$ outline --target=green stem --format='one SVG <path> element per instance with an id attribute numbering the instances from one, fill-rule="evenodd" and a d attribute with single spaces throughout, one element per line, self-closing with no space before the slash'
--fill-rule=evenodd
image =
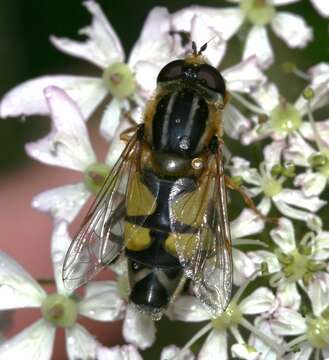
<path id="1" fill-rule="evenodd" d="M 186 344 L 178 353 L 178 354 L 171 359 L 169 360 L 181 360 L 182 358 L 183 353 L 191 347 L 195 342 L 209 331 L 212 329 L 212 324 L 210 321 L 209 323 L 196 333 Z"/>
<path id="2" fill-rule="evenodd" d="M 266 115 L 266 114 L 263 109 L 262 109 L 256 105 L 250 102 L 238 93 L 232 92 L 231 94 L 233 98 L 234 98 L 244 106 L 251 111 L 257 114 Z"/>

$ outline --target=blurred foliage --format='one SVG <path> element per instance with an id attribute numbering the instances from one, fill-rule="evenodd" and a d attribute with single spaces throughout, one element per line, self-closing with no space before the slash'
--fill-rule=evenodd
<path id="1" fill-rule="evenodd" d="M 77 30 L 90 23 L 90 16 L 79 0 L 59 0 L 55 1 L 35 0 L 26 1 L 18 0 L 0 0 L 0 97 L 13 86 L 28 79 L 45 74 L 76 74 L 93 75 L 98 74 L 97 69 L 89 64 L 59 52 L 51 46 L 48 40 L 50 34 L 68 37 L 77 38 Z M 293 102 L 307 83 L 293 75 L 282 72 L 281 64 L 286 61 L 293 61 L 302 69 L 328 59 L 329 40 L 328 35 L 328 21 L 318 15 L 308 0 L 303 0 L 299 3 L 283 7 L 283 11 L 291 11 L 302 15 L 314 30 L 314 40 L 306 49 L 298 50 L 290 49 L 271 33 L 271 38 L 276 58 L 276 65 L 271 67 L 268 72 L 269 77 L 276 82 L 288 100 Z M 171 12 L 194 3 L 187 0 L 177 0 L 165 1 L 145 0 L 134 3 L 130 0 L 98 0 L 119 36 L 127 52 L 131 49 L 142 27 L 145 18 L 150 9 L 155 6 L 167 6 Z M 49 130 L 49 119 L 40 117 L 32 117 L 28 119 L 10 119 L 0 120 L 0 171 L 3 173 L 25 164 L 28 160 L 24 152 L 24 143 L 39 138 Z M 183 345 L 200 326 L 193 324 L 170 324 L 166 319 L 158 323 L 157 347 L 145 351 L 145 359 L 157 358 L 161 348 L 172 343 Z M 230 43 L 223 64 L 223 68 L 236 62 L 241 58 L 244 33 L 240 33 L 240 37 L 235 37 Z M 204 1 L 198 5 L 219 6 L 228 6 L 225 1 L 214 0 Z M 260 148 L 250 147 L 246 153 L 259 162 Z M 238 153 L 243 148 L 236 142 L 228 141 L 231 151 Z"/>

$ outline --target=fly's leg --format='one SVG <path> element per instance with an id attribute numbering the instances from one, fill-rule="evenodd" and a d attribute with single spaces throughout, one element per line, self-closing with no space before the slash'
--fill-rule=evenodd
<path id="1" fill-rule="evenodd" d="M 126 111 L 123 115 L 128 121 L 131 125 L 131 126 L 123 131 L 120 135 L 120 140 L 127 142 L 128 142 L 131 136 L 131 134 L 135 132 L 136 131 L 136 127 L 140 125 L 134 120 L 134 119 L 132 116 L 130 111 Z"/>
<path id="2" fill-rule="evenodd" d="M 224 174 L 225 183 L 228 188 L 232 190 L 236 190 L 242 197 L 246 205 L 250 208 L 261 218 L 265 221 L 269 222 L 276 225 L 278 224 L 278 219 L 274 218 L 268 217 L 261 213 L 256 206 L 252 198 L 239 186 L 229 177 L 225 175 Z"/>

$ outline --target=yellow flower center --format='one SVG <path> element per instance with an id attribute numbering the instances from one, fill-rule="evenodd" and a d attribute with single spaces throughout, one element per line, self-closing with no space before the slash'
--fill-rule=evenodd
<path id="1" fill-rule="evenodd" d="M 104 70 L 103 75 L 103 80 L 105 85 L 113 96 L 122 99 L 131 96 L 135 92 L 136 88 L 136 84 L 134 76 L 130 68 L 127 64 L 123 63 L 114 63 Z"/>
<path id="2" fill-rule="evenodd" d="M 275 15 L 275 7 L 266 0 L 242 0 L 240 4 L 240 8 L 241 10 L 248 20 L 250 22 L 255 25 L 259 25 L 262 26 L 267 24 L 271 22 Z"/>
<path id="3" fill-rule="evenodd" d="M 263 179 L 262 184 L 262 188 L 265 195 L 265 196 L 270 197 L 272 197 L 280 193 L 282 189 L 282 187 L 281 183 L 277 180 L 271 177 L 267 177 Z"/>
<path id="4" fill-rule="evenodd" d="M 319 317 L 314 319 L 308 320 L 308 328 L 306 334 L 309 342 L 312 346 L 312 347 L 321 349 L 326 348 L 329 346 L 329 320 L 326 318 L 321 316 Z"/>
<path id="5" fill-rule="evenodd" d="M 53 325 L 66 328 L 74 325 L 76 321 L 78 315 L 77 306 L 76 302 L 72 299 L 59 294 L 52 294 L 47 296 L 47 297 L 43 302 L 41 307 L 41 311 L 44 318 L 53 324 Z"/>
<path id="6" fill-rule="evenodd" d="M 212 320 L 212 324 L 215 329 L 220 330 L 224 330 L 240 323 L 242 316 L 241 312 L 237 305 L 235 303 L 231 303 L 227 308 L 224 313 L 217 318 Z"/>
<path id="7" fill-rule="evenodd" d="M 291 133 L 296 130 L 300 127 L 302 123 L 302 119 L 300 114 L 294 106 L 287 102 L 282 102 L 273 109 L 270 115 L 270 123 L 273 129 L 277 132 L 281 134 Z"/>
<path id="8" fill-rule="evenodd" d="M 110 168 L 108 165 L 100 163 L 96 163 L 87 167 L 87 168 L 84 173 L 84 182 L 86 186 L 92 193 L 96 195 L 100 190 L 108 174 L 109 174 Z"/>

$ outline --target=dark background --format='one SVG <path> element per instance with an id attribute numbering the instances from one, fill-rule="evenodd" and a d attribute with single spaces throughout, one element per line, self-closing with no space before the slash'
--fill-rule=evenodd
<path id="1" fill-rule="evenodd" d="M 36 277 L 51 276 L 49 252 L 49 239 L 51 231 L 51 224 L 48 218 L 30 209 L 29 204 L 30 200 L 35 193 L 79 179 L 81 175 L 36 163 L 24 154 L 24 143 L 41 138 L 49 131 L 49 119 L 35 116 L 27 119 L 0 119 L 0 204 L 1 248 L 8 252 Z M 48 40 L 50 34 L 77 39 L 77 30 L 89 24 L 91 20 L 90 15 L 78 0 L 59 0 L 55 1 L 37 0 L 0 0 L 0 97 L 11 88 L 24 81 L 45 74 L 69 74 L 94 75 L 99 74 L 99 70 L 87 63 L 59 52 L 51 46 Z M 303 70 L 321 61 L 328 61 L 328 20 L 321 18 L 307 0 L 303 0 L 296 4 L 282 7 L 282 11 L 291 11 L 302 15 L 314 30 L 314 40 L 306 49 L 292 50 L 271 33 L 270 37 L 276 55 L 276 65 L 268 70 L 268 76 L 278 84 L 283 94 L 292 103 L 307 83 L 292 75 L 282 72 L 281 64 L 285 61 L 295 62 Z M 166 6 L 172 11 L 195 3 L 187 0 L 163 1 L 144 0 L 140 1 L 122 0 L 118 1 L 100 0 L 99 2 L 119 36 L 128 54 L 139 34 L 146 16 L 150 9 L 155 6 Z M 145 352 L 145 359 L 156 359 L 162 346 L 174 343 L 181 347 L 199 327 L 193 324 L 170 324 L 166 321 L 161 321 L 158 326 L 157 346 Z M 242 40 L 236 37 L 230 42 L 223 68 L 240 60 L 242 52 Z M 95 135 L 93 141 L 97 148 L 104 152 L 104 143 L 97 134 L 98 119 L 96 115 L 88 124 Z M 121 338 L 105 335 L 115 330 L 105 324 L 98 331 L 106 334 L 100 338 L 109 346 L 115 345 Z M 16 331 L 31 323 L 30 318 L 24 315 L 24 319 L 15 322 Z M 225 1 L 202 1 L 198 5 L 227 6 Z M 238 152 L 239 144 L 233 142 L 231 149 L 234 155 L 234 148 Z M 55 358 L 62 358 L 62 350 L 57 350 Z M 63 344 L 57 343 L 57 348 L 63 348 Z M 95 336 L 100 334 L 96 331 L 91 331 Z"/>

